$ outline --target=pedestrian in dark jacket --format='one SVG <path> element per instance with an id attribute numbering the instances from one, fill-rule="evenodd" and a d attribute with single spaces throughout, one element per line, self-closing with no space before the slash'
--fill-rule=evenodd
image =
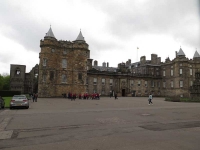
<path id="1" fill-rule="evenodd" d="M 119 98 L 117 98 L 117 93 L 115 93 L 115 100 Z"/>

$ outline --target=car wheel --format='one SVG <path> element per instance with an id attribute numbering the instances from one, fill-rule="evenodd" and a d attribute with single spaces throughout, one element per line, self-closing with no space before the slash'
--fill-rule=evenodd
<path id="1" fill-rule="evenodd" d="M 12 107 L 9 108 L 12 109 Z"/>
<path id="2" fill-rule="evenodd" d="M 25 108 L 28 109 L 30 107 L 28 106 Z"/>

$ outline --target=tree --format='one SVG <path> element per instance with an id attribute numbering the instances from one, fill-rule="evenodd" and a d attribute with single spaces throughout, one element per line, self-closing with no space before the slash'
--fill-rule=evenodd
<path id="1" fill-rule="evenodd" d="M 4 89 L 3 88 L 3 84 L 4 80 L 3 82 L 3 77 L 0 73 L 0 90 Z"/>
<path id="2" fill-rule="evenodd" d="M 10 75 L 6 74 L 1 75 L 0 73 L 0 90 L 9 90 L 10 88 Z"/>

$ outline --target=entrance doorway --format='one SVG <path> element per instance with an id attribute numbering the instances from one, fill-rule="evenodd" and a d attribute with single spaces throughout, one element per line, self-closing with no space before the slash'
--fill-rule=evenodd
<path id="1" fill-rule="evenodd" d="M 132 91 L 132 97 L 136 97 L 135 96 L 136 91 Z"/>
<path id="2" fill-rule="evenodd" d="M 122 89 L 122 96 L 125 96 L 125 89 Z"/>

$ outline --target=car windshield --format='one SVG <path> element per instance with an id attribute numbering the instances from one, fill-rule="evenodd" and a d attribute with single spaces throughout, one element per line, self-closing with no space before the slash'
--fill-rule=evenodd
<path id="1" fill-rule="evenodd" d="M 26 96 L 22 95 L 17 95 L 13 96 L 13 99 L 26 99 Z"/>

